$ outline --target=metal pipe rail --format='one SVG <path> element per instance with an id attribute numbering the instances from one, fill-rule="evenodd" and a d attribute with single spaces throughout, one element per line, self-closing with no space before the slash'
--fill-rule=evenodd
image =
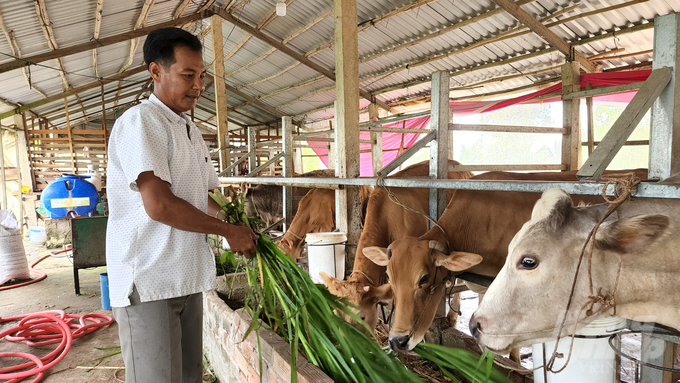
<path id="1" fill-rule="evenodd" d="M 540 193 L 551 188 L 560 188 L 571 194 L 582 195 L 600 195 L 605 182 L 575 182 L 531 181 L 518 182 L 514 181 L 464 180 L 417 178 L 386 178 L 384 184 L 388 187 L 395 187 L 475 190 L 533 192 Z M 298 186 L 335 189 L 347 186 L 377 186 L 377 178 L 313 178 L 299 177 L 287 179 L 278 177 L 221 177 L 220 181 L 224 184 L 239 184 L 243 182 L 262 184 L 286 186 Z M 631 196 L 647 198 L 663 198 L 680 199 L 680 184 L 661 184 L 654 182 L 644 182 L 637 186 L 637 191 Z M 614 187 L 610 185 L 607 189 L 607 195 L 612 196 Z"/>

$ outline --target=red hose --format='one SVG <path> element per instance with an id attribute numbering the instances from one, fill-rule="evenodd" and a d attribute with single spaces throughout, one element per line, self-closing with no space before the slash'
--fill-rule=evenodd
<path id="1" fill-rule="evenodd" d="M 96 313 L 81 315 L 66 314 L 60 310 L 53 310 L 6 318 L 0 318 L 0 323 L 19 320 L 19 324 L 0 333 L 0 339 L 4 338 L 16 342 L 25 341 L 27 345 L 36 347 L 54 344 L 58 344 L 57 348 L 42 358 L 38 358 L 30 354 L 22 353 L 0 353 L 0 361 L 2 358 L 19 357 L 29 359 L 29 362 L 0 369 L 0 379 L 10 379 L 5 383 L 15 383 L 34 375 L 38 375 L 31 383 L 37 383 L 42 379 L 44 371 L 52 367 L 62 360 L 71 348 L 72 341 L 92 332 L 101 327 L 110 325 L 114 320 L 110 316 Z"/>
<path id="2" fill-rule="evenodd" d="M 72 246 L 69 246 L 61 250 L 51 252 L 47 255 L 42 257 L 30 265 L 30 271 L 39 274 L 39 277 L 31 280 L 3 287 L 0 287 L 0 291 L 6 290 L 31 284 L 42 280 L 46 278 L 46 273 L 40 270 L 34 269 L 35 266 L 48 257 L 68 251 L 72 250 Z"/>

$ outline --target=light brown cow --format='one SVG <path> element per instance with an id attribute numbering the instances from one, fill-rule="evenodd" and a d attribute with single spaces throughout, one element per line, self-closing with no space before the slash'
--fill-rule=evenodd
<path id="1" fill-rule="evenodd" d="M 513 239 L 505 265 L 487 292 L 486 297 L 472 317 L 469 327 L 479 343 L 495 351 L 503 352 L 509 348 L 554 340 L 557 335 L 566 307 L 581 250 L 590 232 L 608 208 L 607 204 L 573 208 L 572 198 L 561 189 L 551 189 L 545 192 L 534 208 L 530 219 Z M 680 329 L 680 241 L 680 200 L 640 198 L 625 202 L 602 224 L 595 235 L 592 256 L 592 271 L 593 295 L 612 296 L 617 316 L 644 322 L 654 322 Z M 584 258 L 562 335 L 570 334 L 595 319 L 612 315 L 615 309 L 596 302 L 588 316 L 590 289 L 588 261 Z"/>
<path id="2" fill-rule="evenodd" d="M 335 191 L 330 189 L 325 189 L 317 188 L 309 191 L 300 201 L 297 213 L 291 222 L 290 226 L 284 235 L 277 243 L 280 249 L 294 260 L 300 257 L 305 236 L 309 233 L 330 232 L 335 229 Z M 373 187 L 365 186 L 360 186 L 360 195 L 362 207 L 362 220 L 364 219 L 367 204 Z"/>
<path id="3" fill-rule="evenodd" d="M 369 200 L 364 228 L 358 243 L 352 275 L 345 281 L 339 280 L 326 276 L 322 276 L 331 293 L 346 298 L 355 305 L 362 309 L 356 313 L 373 329 L 377 323 L 377 302 L 392 298 L 392 291 L 386 283 L 385 267 L 376 265 L 365 257 L 362 250 L 369 246 L 386 246 L 393 241 L 405 235 L 419 236 L 428 230 L 428 222 L 422 215 L 408 211 L 391 201 L 386 190 L 381 188 L 376 188 L 372 193 Z M 429 189 L 415 188 L 391 188 L 392 193 L 405 205 L 422 212 L 427 212 L 429 208 Z M 429 176 L 429 160 L 411 166 L 389 177 L 391 178 L 422 177 Z M 448 164 L 449 168 L 448 179 L 467 179 L 473 175 L 469 172 L 455 172 L 452 168 L 460 163 L 449 159 Z M 453 189 L 446 194 L 449 201 L 454 193 Z M 349 317 L 344 318 L 350 322 Z"/>
<path id="4" fill-rule="evenodd" d="M 437 305 L 441 299 L 446 281 L 451 281 L 459 270 L 473 265 L 468 271 L 485 276 L 495 277 L 504 265 L 508 246 L 514 235 L 530 217 L 534 203 L 540 198 L 540 193 L 505 192 L 458 190 L 438 222 L 446 232 L 446 236 L 436 227 L 420 237 L 403 237 L 392 242 L 388 249 L 378 247 L 364 248 L 363 253 L 378 265 L 387 265 L 387 270 L 395 297 L 394 323 L 390 332 L 390 345 L 396 350 L 411 350 L 420 342 L 431 324 L 436 312 Z M 576 181 L 575 172 L 530 173 L 488 172 L 472 178 L 476 179 L 499 180 L 525 180 Z M 603 201 L 601 197 L 589 196 L 580 196 L 574 199 L 579 203 L 599 203 Z M 646 170 L 638 170 L 638 178 L 646 178 Z M 479 263 L 478 254 L 484 259 Z M 484 291 L 469 286 L 478 292 Z"/>

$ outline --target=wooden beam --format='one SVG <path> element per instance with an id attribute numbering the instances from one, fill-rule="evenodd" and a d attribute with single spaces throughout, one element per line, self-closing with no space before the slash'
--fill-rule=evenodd
<path id="1" fill-rule="evenodd" d="M 181 17 L 184 13 L 188 7 L 191 2 L 191 0 L 182 0 L 182 1 L 173 14 L 173 19 L 177 19 Z"/>
<path id="2" fill-rule="evenodd" d="M 66 115 L 67 129 L 70 156 L 71 160 L 71 165 L 74 173 L 75 175 L 76 170 L 75 157 L 73 145 L 73 141 L 70 121 L 68 107 L 68 103 L 66 98 L 64 98 L 65 114 Z"/>
<path id="3" fill-rule="evenodd" d="M 336 83 L 335 144 L 336 176 L 340 178 L 356 178 L 360 176 L 359 129 L 359 80 L 357 14 L 357 0 L 334 0 L 335 40 L 335 66 L 338 77 Z M 335 192 L 336 206 L 336 227 L 339 231 L 347 233 L 348 243 L 358 243 L 361 232 L 361 199 L 358 187 L 349 187 Z M 348 262 L 347 266 L 351 271 L 354 261 L 354 248 L 346 247 Z M 345 276 L 336 275 L 339 279 Z"/>
<path id="4" fill-rule="evenodd" d="M 42 29 L 51 50 L 57 50 L 58 46 L 52 27 L 44 0 L 35 0 L 34 3 L 36 9 L 36 13 Z M 57 66 L 64 85 L 64 90 L 69 90 L 69 85 L 61 58 L 56 58 L 55 62 Z"/>
<path id="5" fill-rule="evenodd" d="M 627 84 L 610 86 L 601 87 L 565 94 L 563 97 L 564 100 L 578 99 L 583 98 L 594 97 L 602 95 L 612 94 L 630 91 L 639 89 L 645 82 L 636 82 Z"/>
<path id="6" fill-rule="evenodd" d="M 153 30 L 168 27 L 174 27 L 185 24 L 194 20 L 198 20 L 207 18 L 215 14 L 211 8 L 206 10 L 173 20 L 126 32 L 99 39 L 98 41 L 90 41 L 68 47 L 62 48 L 45 53 L 26 57 L 14 60 L 6 63 L 0 64 L 0 73 L 2 73 L 28 65 L 43 62 L 52 59 L 63 57 L 97 48 L 114 44 L 130 40 L 139 37 L 147 35 Z"/>
<path id="7" fill-rule="evenodd" d="M 578 170 L 580 165 L 581 153 L 580 105 L 580 99 L 572 99 L 570 100 L 563 100 L 563 127 L 565 130 L 562 140 L 561 163 L 566 166 L 568 170 Z M 580 90 L 580 80 L 579 63 L 574 61 L 565 63 L 562 67 L 562 89 L 565 94 Z"/>
<path id="8" fill-rule="evenodd" d="M 598 180 L 611 161 L 635 129 L 641 120 L 671 80 L 673 71 L 671 67 L 666 67 L 654 70 L 647 80 L 618 118 L 583 166 L 577 173 L 577 177 L 581 180 L 589 179 Z M 579 151 L 581 143 L 579 139 Z"/>
<path id="9" fill-rule="evenodd" d="M 584 55 L 574 49 L 572 45 L 563 40 L 548 28 L 524 10 L 517 4 L 509 0 L 492 0 L 497 4 L 530 29 L 539 36 L 543 38 L 567 57 L 567 61 L 577 61 L 587 72 L 591 73 L 596 71 L 595 67 L 591 62 L 586 59 Z"/>
<path id="10" fill-rule="evenodd" d="M 48 97 L 42 100 L 21 106 L 13 110 L 0 114 L 0 120 L 13 115 L 14 114 L 19 114 L 25 111 L 51 103 L 72 95 L 100 86 L 100 84 L 105 84 L 123 79 L 136 74 L 143 72 L 147 69 L 145 64 L 141 66 L 113 76 L 72 89 L 53 96 Z"/>
<path id="11" fill-rule="evenodd" d="M 283 160 L 283 177 L 288 178 L 293 177 L 293 156 L 294 158 L 292 135 L 293 126 L 291 117 L 286 116 L 282 118 L 282 147 L 284 155 Z M 284 223 L 285 231 L 289 228 L 293 218 L 293 186 L 283 186 L 283 209 Z"/>
<path id="12" fill-rule="evenodd" d="M 428 134 L 416 142 L 410 147 L 402 152 L 394 161 L 383 168 L 378 174 L 380 176 L 387 176 L 393 171 L 421 149 L 425 147 L 431 141 L 436 138 L 436 132 L 432 129 Z"/>
<path id="13" fill-rule="evenodd" d="M 283 117 L 285 114 L 257 99 L 244 93 L 237 89 L 225 83 L 225 88 L 229 91 L 251 102 L 269 113 L 278 117 Z M 207 73 L 206 77 L 210 80 L 214 80 L 213 76 Z M 221 81 L 224 82 L 224 80 Z"/>
<path id="14" fill-rule="evenodd" d="M 372 163 L 373 170 L 373 174 L 375 177 L 383 166 L 383 146 L 382 133 L 373 131 L 370 134 L 370 140 L 376 143 L 371 145 Z M 379 111 L 377 105 L 371 103 L 368 108 L 369 122 L 373 122 L 379 120 Z"/>
<path id="15" fill-rule="evenodd" d="M 96 41 L 99 39 L 100 32 L 103 15 L 103 0 L 97 0 L 95 16 L 95 23 L 93 36 L 93 40 Z M 95 47 L 92 51 L 93 57 L 93 64 L 95 75 L 96 77 L 100 77 L 99 75 L 97 61 L 97 52 Z"/>
<path id="16" fill-rule="evenodd" d="M 226 84 L 224 80 L 224 76 L 225 70 L 223 54 L 223 35 L 222 27 L 223 19 L 218 16 L 212 16 L 210 20 L 210 24 L 214 62 L 213 68 L 215 75 L 216 112 L 217 118 L 216 124 L 217 126 L 217 144 L 219 149 L 219 168 L 221 172 L 229 166 L 230 159 L 226 150 L 229 143 L 229 135 L 227 115 L 228 114 L 227 107 Z"/>
<path id="17" fill-rule="evenodd" d="M 450 75 L 448 71 L 436 71 L 432 75 L 431 95 L 432 93 L 430 127 L 437 137 L 430 143 L 429 158 L 429 174 L 432 179 L 448 179 L 448 161 L 449 125 L 451 121 L 449 101 L 449 85 Z M 433 219 L 438 220 L 442 215 L 447 204 L 447 189 L 429 189 L 429 214 Z"/>
<path id="18" fill-rule="evenodd" d="M 449 130 L 462 131 L 471 131 L 494 132 L 524 133 L 546 133 L 563 134 L 567 133 L 564 128 L 542 127 L 523 126 L 503 125 L 462 124 L 455 124 L 451 123 L 449 126 Z"/>
<path id="19" fill-rule="evenodd" d="M 334 81 L 336 81 L 335 73 L 327 69 L 307 58 L 303 55 L 286 46 L 279 41 L 259 31 L 255 28 L 236 18 L 224 10 L 218 10 L 217 13 L 227 21 L 235 25 L 259 39 L 269 44 L 285 54 L 293 58 L 312 69 L 320 73 Z M 359 93 L 363 98 L 376 103 L 382 108 L 392 112 L 392 108 L 377 99 L 368 92 L 360 89 Z"/>

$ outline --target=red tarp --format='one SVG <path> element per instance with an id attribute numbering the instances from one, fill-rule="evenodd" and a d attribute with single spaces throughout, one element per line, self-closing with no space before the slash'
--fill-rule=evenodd
<path id="1" fill-rule="evenodd" d="M 490 101 L 449 102 L 455 116 L 467 115 L 490 112 L 521 103 L 560 102 L 559 96 L 540 101 L 530 102 L 531 99 L 550 93 L 561 91 L 562 82 L 545 89 L 529 94 L 506 100 Z M 620 85 L 629 83 L 645 81 L 650 74 L 651 70 L 586 74 L 581 76 L 581 88 L 590 83 L 593 87 L 600 86 Z M 392 162 L 397 156 L 400 150 L 408 148 L 417 141 L 421 134 L 383 133 L 383 166 Z M 430 116 L 424 116 L 384 126 L 392 128 L 425 129 L 429 127 Z M 636 91 L 594 97 L 594 102 L 609 102 L 628 103 L 636 93 Z M 360 173 L 362 177 L 371 177 L 373 173 L 371 152 L 360 153 Z M 324 165 L 328 167 L 327 148 L 313 148 L 314 152 L 319 156 Z M 367 141 L 370 137 L 370 132 L 360 132 L 360 139 Z M 370 151 L 371 144 L 360 144 L 360 151 Z M 327 145 L 323 142 L 316 142 L 309 140 L 308 145 Z M 317 138 L 326 138 L 328 135 L 321 135 Z"/>

